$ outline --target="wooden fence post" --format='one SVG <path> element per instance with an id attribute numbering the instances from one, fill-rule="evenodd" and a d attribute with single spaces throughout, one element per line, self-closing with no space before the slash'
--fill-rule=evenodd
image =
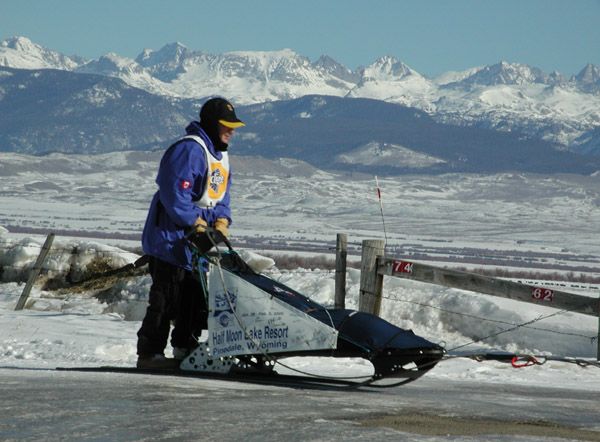
<path id="1" fill-rule="evenodd" d="M 22 310 L 24 307 L 34 283 L 38 276 L 40 272 L 46 257 L 50 249 L 53 242 L 54 237 L 54 233 L 50 233 L 47 237 L 46 240 L 30 273 L 28 280 L 15 308 L 15 310 Z"/>
<path id="2" fill-rule="evenodd" d="M 347 253 L 347 235 L 342 233 L 338 233 L 336 241 L 336 262 L 335 285 L 335 300 L 334 307 L 337 309 L 345 309 L 346 284 L 346 275 Z"/>
<path id="3" fill-rule="evenodd" d="M 380 311 L 383 282 L 383 275 L 379 274 L 378 269 L 378 258 L 384 256 L 384 252 L 385 240 L 363 240 L 362 244 L 361 265 L 361 271 L 359 295 L 359 311 L 379 315 Z"/>

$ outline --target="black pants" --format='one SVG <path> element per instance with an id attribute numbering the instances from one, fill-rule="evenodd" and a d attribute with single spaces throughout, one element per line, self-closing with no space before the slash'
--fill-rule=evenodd
<path id="1" fill-rule="evenodd" d="M 171 320 L 176 321 L 171 337 L 171 343 L 172 347 L 192 348 L 196 347 L 196 339 L 203 329 L 207 329 L 207 310 L 206 299 L 203 287 L 196 275 L 189 271 L 172 265 L 159 259 L 150 257 L 149 266 L 152 282 L 149 294 L 149 305 L 138 333 L 137 354 L 143 355 L 163 354 L 168 340 Z"/>

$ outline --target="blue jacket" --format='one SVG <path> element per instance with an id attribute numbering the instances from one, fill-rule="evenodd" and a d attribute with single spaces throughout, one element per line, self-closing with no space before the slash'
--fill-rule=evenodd
<path id="1" fill-rule="evenodd" d="M 181 140 L 170 146 L 162 157 L 156 181 L 159 188 L 152 200 L 142 235 L 142 244 L 144 253 L 188 270 L 192 270 L 192 253 L 184 237 L 200 216 L 211 226 L 217 218 L 227 218 L 231 223 L 230 194 L 231 177 L 229 178 L 224 199 L 212 208 L 200 208 L 194 204 L 203 194 L 208 167 L 204 149 L 196 142 L 190 139 Z M 204 140 L 208 149 L 219 161 L 222 157 L 222 152 L 215 150 L 212 142 L 197 122 L 193 121 L 186 129 L 187 135 L 198 135 Z"/>

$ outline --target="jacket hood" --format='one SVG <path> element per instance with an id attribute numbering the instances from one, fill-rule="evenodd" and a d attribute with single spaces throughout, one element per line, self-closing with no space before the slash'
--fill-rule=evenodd
<path id="1" fill-rule="evenodd" d="M 192 122 L 198 124 L 198 125 L 210 139 L 213 145 L 217 151 L 227 151 L 228 147 L 228 144 L 221 141 L 219 135 L 219 124 L 217 120 L 208 119 L 204 118 L 199 122 Z"/>
<path id="2" fill-rule="evenodd" d="M 219 149 L 216 148 L 214 143 L 210 136 L 206 132 L 198 121 L 192 121 L 185 129 L 187 135 L 195 135 L 201 137 L 205 142 L 208 149 L 216 158 L 220 159 L 222 154 L 218 153 Z M 223 150 L 227 150 L 226 148 Z"/>

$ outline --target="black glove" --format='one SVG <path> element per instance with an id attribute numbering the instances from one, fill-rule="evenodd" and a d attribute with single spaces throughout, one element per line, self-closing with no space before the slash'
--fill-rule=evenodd
<path id="1" fill-rule="evenodd" d="M 210 231 L 206 231 L 202 233 L 194 233 L 189 236 L 189 240 L 198 251 L 200 254 L 204 254 L 209 251 L 217 244 L 223 243 L 227 243 L 227 239 L 221 232 L 217 230 L 211 229 Z"/>

